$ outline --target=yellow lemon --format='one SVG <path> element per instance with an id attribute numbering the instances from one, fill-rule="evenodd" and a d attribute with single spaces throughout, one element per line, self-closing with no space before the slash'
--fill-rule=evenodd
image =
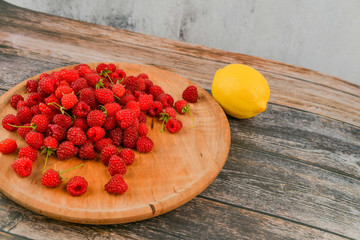
<path id="1" fill-rule="evenodd" d="M 263 75 L 253 68 L 249 66 L 241 64 L 230 64 L 221 69 L 217 70 L 214 76 L 211 89 L 213 97 L 216 99 L 223 108 L 225 112 L 234 117 L 239 118 L 250 118 L 266 110 L 270 95 L 270 90 L 267 81 Z"/>

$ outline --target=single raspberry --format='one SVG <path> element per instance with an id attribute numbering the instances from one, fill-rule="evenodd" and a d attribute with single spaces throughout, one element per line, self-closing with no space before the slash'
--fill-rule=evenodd
<path id="1" fill-rule="evenodd" d="M 42 99 L 46 98 L 51 94 L 49 94 L 46 92 L 39 86 L 37 90 L 37 92 Z M 30 106 L 32 104 L 29 103 L 28 105 Z M 35 103 L 37 104 L 40 102 Z"/>
<path id="2" fill-rule="evenodd" d="M 53 123 L 59 125 L 64 128 L 67 129 L 71 127 L 73 123 L 72 118 L 66 115 L 60 114 L 56 114 L 53 118 Z"/>
<path id="3" fill-rule="evenodd" d="M 79 158 L 83 159 L 92 160 L 96 158 L 96 152 L 94 150 L 94 145 L 89 141 L 88 141 L 83 145 L 82 145 L 79 151 Z"/>
<path id="4" fill-rule="evenodd" d="M 121 110 L 121 106 L 117 103 L 108 103 L 104 105 L 106 111 L 106 115 L 109 116 L 115 116 L 116 112 L 119 112 L 117 111 Z"/>
<path id="5" fill-rule="evenodd" d="M 160 114 L 160 116 L 159 120 L 163 122 L 162 123 L 161 132 L 164 132 L 164 124 L 166 124 L 167 123 L 169 119 L 174 118 L 176 118 L 176 111 L 175 109 L 171 107 L 168 107 L 164 109 L 163 110 Z"/>
<path id="6" fill-rule="evenodd" d="M 77 127 L 72 127 L 68 130 L 67 135 L 67 139 L 75 145 L 82 145 L 86 142 L 87 138 L 86 135 L 82 129 Z"/>
<path id="7" fill-rule="evenodd" d="M 184 90 L 182 94 L 182 98 L 188 102 L 193 103 L 195 103 L 197 101 L 198 97 L 198 92 L 196 87 L 194 86 L 190 86 L 188 87 Z"/>
<path id="8" fill-rule="evenodd" d="M 120 145 L 122 141 L 122 129 L 120 128 L 115 128 L 111 130 L 109 136 L 112 141 L 112 143 L 116 146 L 120 146 Z"/>
<path id="9" fill-rule="evenodd" d="M 55 86 L 57 81 L 55 77 L 49 76 L 44 78 L 39 81 L 39 88 L 46 93 L 51 94 L 55 92 L 55 90 L 56 86 Z"/>
<path id="10" fill-rule="evenodd" d="M 10 154 L 16 151 L 17 149 L 17 144 L 15 140 L 8 138 L 0 142 L 0 152 L 4 154 Z"/>
<path id="11" fill-rule="evenodd" d="M 87 84 L 91 87 L 95 88 L 95 87 L 101 78 L 98 74 L 90 73 L 91 74 L 87 74 L 83 77 L 87 80 Z"/>
<path id="12" fill-rule="evenodd" d="M 112 72 L 115 72 L 116 70 L 116 65 L 112 63 L 108 63 L 110 64 L 107 64 L 107 69 Z"/>
<path id="13" fill-rule="evenodd" d="M 163 94 L 158 95 L 157 99 L 156 97 L 156 101 L 157 101 L 161 102 L 164 108 L 171 107 L 172 107 L 174 103 L 174 99 L 168 94 L 163 93 Z"/>
<path id="14" fill-rule="evenodd" d="M 70 195 L 74 196 L 78 196 L 82 195 L 87 192 L 88 183 L 85 178 L 84 178 L 80 176 L 75 176 L 71 178 L 67 184 L 66 188 Z"/>
<path id="15" fill-rule="evenodd" d="M 13 132 L 17 130 L 17 127 L 12 127 L 15 126 L 19 126 L 20 125 L 20 121 L 16 116 L 12 114 L 7 114 L 2 120 L 2 124 L 3 128 L 9 131 Z M 12 126 L 10 125 L 14 125 Z"/>
<path id="16" fill-rule="evenodd" d="M 62 180 L 62 179 L 58 171 L 56 171 L 53 169 L 48 169 L 43 175 L 41 179 L 41 181 L 42 185 L 50 188 L 54 188 L 61 184 Z"/>
<path id="17" fill-rule="evenodd" d="M 112 140 L 109 138 L 105 138 L 101 139 L 95 143 L 96 150 L 99 152 L 101 152 L 106 146 L 113 145 Z"/>
<path id="18" fill-rule="evenodd" d="M 153 103 L 153 96 L 150 94 L 143 94 L 145 95 L 140 95 L 138 99 L 139 106 L 141 111 L 146 111 L 151 108 L 151 107 Z"/>
<path id="19" fill-rule="evenodd" d="M 147 122 L 147 118 L 145 113 L 144 112 L 140 112 L 140 114 L 138 118 L 140 124 L 141 123 L 146 123 Z"/>
<path id="20" fill-rule="evenodd" d="M 126 104 L 125 109 L 130 109 L 134 110 L 136 118 L 138 118 L 140 114 L 140 107 L 138 102 L 134 101 L 130 101 Z"/>
<path id="21" fill-rule="evenodd" d="M 171 107 L 166 107 L 168 108 L 164 108 L 162 113 L 163 113 L 167 114 L 169 118 L 176 118 L 176 111 L 175 109 Z"/>
<path id="22" fill-rule="evenodd" d="M 40 102 L 38 106 L 41 113 L 47 115 L 45 114 L 50 114 L 51 112 L 52 111 L 50 107 L 44 103 Z"/>
<path id="23" fill-rule="evenodd" d="M 57 124 L 49 124 L 46 132 L 46 136 L 51 136 L 60 141 L 64 140 L 66 137 L 66 129 L 63 127 Z"/>
<path id="24" fill-rule="evenodd" d="M 163 110 L 163 106 L 161 102 L 155 101 L 154 101 L 148 111 L 148 114 L 153 117 L 158 117 L 162 111 Z"/>
<path id="25" fill-rule="evenodd" d="M 85 88 L 80 92 L 79 101 L 83 101 L 87 103 L 91 108 L 91 109 L 95 109 L 96 108 L 96 104 L 95 97 L 93 90 L 90 88 Z"/>
<path id="26" fill-rule="evenodd" d="M 59 99 L 60 99 L 64 96 L 63 95 L 72 93 L 74 91 L 70 86 L 66 85 L 62 86 L 60 86 L 56 89 L 55 94 L 55 96 Z"/>
<path id="27" fill-rule="evenodd" d="M 24 98 L 20 95 L 14 95 L 11 97 L 10 104 L 15 110 L 17 108 L 17 104 L 20 100 L 23 101 L 24 101 Z"/>
<path id="28" fill-rule="evenodd" d="M 28 80 L 26 86 L 26 88 L 29 93 L 36 92 L 37 92 L 38 85 L 38 81 L 36 80 Z"/>
<path id="29" fill-rule="evenodd" d="M 24 158 L 24 157 L 28 158 L 34 162 L 35 161 L 36 161 L 38 154 L 37 156 L 37 151 L 33 148 L 29 146 L 25 146 L 27 147 L 22 147 L 19 151 L 19 158 Z"/>
<path id="30" fill-rule="evenodd" d="M 41 103 L 39 105 L 35 105 L 30 108 L 33 115 L 42 114 L 42 113 L 39 106 Z"/>
<path id="31" fill-rule="evenodd" d="M 121 69 L 116 69 L 115 71 L 118 75 L 120 79 L 125 79 L 126 77 L 126 73 Z"/>
<path id="32" fill-rule="evenodd" d="M 77 93 L 78 95 L 78 92 L 87 87 L 88 87 L 87 80 L 84 78 L 80 78 L 75 81 L 71 83 L 71 87 L 76 95 Z"/>
<path id="33" fill-rule="evenodd" d="M 30 123 L 32 118 L 33 118 L 33 114 L 30 108 L 25 106 L 24 107 L 20 107 L 18 110 L 17 114 L 16 115 L 18 119 L 19 119 L 21 124 L 23 124 Z M 33 105 L 36 106 L 38 105 Z"/>
<path id="34" fill-rule="evenodd" d="M 22 177 L 26 177 L 30 175 L 32 170 L 32 166 L 33 162 L 28 158 L 20 158 L 16 160 L 11 164 L 11 166 L 15 173 Z"/>
<path id="35" fill-rule="evenodd" d="M 103 63 L 102 63 L 98 64 L 98 66 L 96 68 L 97 73 L 100 73 L 107 68 L 107 64 Z"/>
<path id="36" fill-rule="evenodd" d="M 90 69 L 90 66 L 86 64 L 79 64 L 75 66 L 74 65 L 74 69 L 78 70 L 78 72 L 80 68 L 84 67 Z"/>
<path id="37" fill-rule="evenodd" d="M 114 97 L 113 92 L 109 89 L 103 88 L 99 88 L 101 89 L 95 89 L 95 92 L 94 90 L 96 100 L 98 100 L 101 104 L 105 105 L 105 104 L 114 102 Z"/>
<path id="38" fill-rule="evenodd" d="M 41 133 L 46 132 L 47 129 L 49 124 L 49 121 L 46 115 L 41 114 L 37 114 L 39 115 L 35 115 L 31 120 L 31 123 L 36 125 L 36 131 Z"/>
<path id="39" fill-rule="evenodd" d="M 105 190 L 109 193 L 114 194 L 122 194 L 126 192 L 128 188 L 128 186 L 124 180 L 121 174 L 117 174 L 113 176 L 105 186 Z"/>
<path id="40" fill-rule="evenodd" d="M 71 83 L 78 79 L 80 77 L 78 71 L 75 69 L 65 69 L 62 74 L 62 79 L 68 82 L 69 83 Z"/>
<path id="41" fill-rule="evenodd" d="M 61 99 L 61 104 L 64 108 L 69 109 L 73 108 L 76 104 L 78 100 L 75 94 L 71 93 L 69 94 L 65 94 Z"/>
<path id="42" fill-rule="evenodd" d="M 140 152 L 144 153 L 149 152 L 151 151 L 154 145 L 153 141 L 148 137 L 144 136 L 141 136 L 136 143 L 136 149 Z"/>
<path id="43" fill-rule="evenodd" d="M 75 117 L 82 118 L 86 118 L 91 109 L 89 105 L 85 102 L 84 101 L 80 101 L 73 107 L 72 112 Z"/>
<path id="44" fill-rule="evenodd" d="M 150 87 L 149 90 L 149 94 L 153 95 L 154 99 L 156 99 L 159 95 L 164 93 L 164 91 L 161 87 L 157 85 L 154 85 Z"/>
<path id="45" fill-rule="evenodd" d="M 121 84 L 114 84 L 112 88 L 114 95 L 119 98 L 123 96 L 125 93 L 125 89 L 123 85 Z"/>
<path id="46" fill-rule="evenodd" d="M 51 76 L 47 73 L 43 73 L 39 76 L 39 80 L 40 80 L 46 77 Z"/>
<path id="47" fill-rule="evenodd" d="M 134 161 L 135 160 L 135 156 L 134 152 L 130 149 L 129 148 L 126 148 L 122 149 L 119 153 L 119 155 L 124 161 L 127 165 L 131 165 Z"/>
<path id="48" fill-rule="evenodd" d="M 108 116 L 106 119 L 106 120 L 103 126 L 105 130 L 109 131 L 117 127 L 117 121 L 115 117 L 116 116 Z"/>
<path id="49" fill-rule="evenodd" d="M 195 127 L 195 124 L 191 111 L 192 110 L 189 105 L 187 101 L 183 100 L 177 100 L 179 101 L 175 102 L 174 107 L 178 113 L 183 114 L 187 114 L 187 113 L 189 114 L 191 119 L 192 119 L 193 126 L 191 127 Z"/>
<path id="50" fill-rule="evenodd" d="M 76 156 L 77 152 L 78 154 L 78 149 L 76 148 L 72 142 L 68 141 L 63 141 L 59 146 L 56 152 L 57 156 L 60 160 L 63 160 Z"/>
<path id="51" fill-rule="evenodd" d="M 43 101 L 43 97 L 38 93 L 37 92 L 33 92 L 29 94 L 27 98 L 27 102 L 26 100 L 28 106 L 30 107 L 34 105 L 38 105 L 39 103 Z"/>
<path id="52" fill-rule="evenodd" d="M 116 155 L 115 155 L 110 158 L 108 166 L 108 170 L 111 176 L 114 176 L 116 174 L 125 174 L 126 172 L 126 164 L 123 159 Z"/>
<path id="53" fill-rule="evenodd" d="M 134 122 L 136 118 L 136 113 L 134 110 L 130 109 L 125 109 L 118 111 L 115 116 L 118 121 L 120 121 L 120 127 L 123 129 L 125 129 L 131 126 Z"/>
<path id="54" fill-rule="evenodd" d="M 118 155 L 119 153 L 117 149 L 114 145 L 110 145 L 108 146 L 107 146 L 101 151 L 100 155 L 100 159 L 103 163 L 103 164 L 107 166 L 111 157 L 115 155 Z"/>
<path id="55" fill-rule="evenodd" d="M 136 100 L 137 101 L 138 101 L 140 96 L 143 95 L 147 94 L 146 93 L 142 91 L 135 91 L 133 95 L 135 96 Z"/>
<path id="56" fill-rule="evenodd" d="M 32 131 L 27 134 L 25 140 L 28 145 L 37 150 L 41 148 L 43 145 L 44 138 L 43 134 L 36 132 Z"/>
<path id="57" fill-rule="evenodd" d="M 24 107 L 29 107 L 25 101 L 19 100 L 16 106 L 16 109 L 21 109 L 19 108 L 26 106 Z M 37 106 L 36 104 L 35 106 Z"/>
<path id="58" fill-rule="evenodd" d="M 140 137 L 145 136 L 147 135 L 148 131 L 148 129 L 145 123 L 140 123 L 138 128 L 138 132 L 140 136 Z"/>
<path id="59" fill-rule="evenodd" d="M 94 110 L 90 112 L 87 117 L 87 124 L 90 126 L 88 127 L 99 126 L 101 127 L 104 124 L 106 120 L 106 116 L 105 115 L 102 111 L 98 110 Z"/>
<path id="60" fill-rule="evenodd" d="M 84 77 L 87 73 L 88 74 L 92 73 L 92 71 L 88 65 L 84 64 L 84 65 L 77 68 L 74 67 L 74 69 L 78 70 L 79 74 L 80 77 Z"/>
<path id="61" fill-rule="evenodd" d="M 150 87 L 153 86 L 153 82 L 152 81 L 148 79 L 144 79 L 145 84 L 146 88 L 145 86 L 145 92 L 148 93 L 149 93 Z"/>
<path id="62" fill-rule="evenodd" d="M 62 70 L 54 72 L 53 71 L 50 75 L 54 77 L 59 81 L 63 80 L 62 79 L 62 74 L 67 70 L 63 69 Z"/>
<path id="63" fill-rule="evenodd" d="M 146 87 L 145 84 L 144 80 L 142 78 L 131 76 L 130 76 L 126 78 L 125 84 L 126 88 L 132 91 L 132 92 L 139 91 L 144 91 Z"/>
<path id="64" fill-rule="evenodd" d="M 73 123 L 73 127 L 77 127 L 81 128 L 85 133 L 87 131 L 89 127 L 87 123 L 86 119 L 82 118 L 76 118 Z"/>
<path id="65" fill-rule="evenodd" d="M 59 144 L 57 139 L 51 136 L 49 136 L 45 138 L 44 141 L 43 146 L 50 149 L 54 150 L 57 149 Z"/>
<path id="66" fill-rule="evenodd" d="M 139 138 L 139 135 L 137 129 L 134 127 L 130 127 L 126 129 L 125 130 L 123 136 L 123 146 L 126 148 L 134 148 L 136 147 L 136 143 Z"/>
<path id="67" fill-rule="evenodd" d="M 172 118 L 168 120 L 166 124 L 166 129 L 171 133 L 176 133 L 180 131 L 182 127 L 182 123 L 181 121 L 177 119 Z"/>
<path id="68" fill-rule="evenodd" d="M 106 132 L 105 131 L 102 127 L 96 126 L 94 127 L 92 127 L 88 129 L 87 134 L 88 138 L 93 142 L 95 142 L 103 138 L 104 138 Z"/>
<path id="69" fill-rule="evenodd" d="M 28 123 L 22 126 L 24 126 L 27 128 L 18 128 L 17 133 L 22 137 L 25 139 L 26 135 L 30 132 L 31 132 L 33 128 L 30 125 L 30 123 Z"/>
<path id="70" fill-rule="evenodd" d="M 44 99 L 46 100 L 44 100 L 47 105 L 53 110 L 58 111 L 58 108 L 56 106 L 61 104 L 60 98 L 58 98 L 53 94 L 52 94 L 48 97 Z"/>

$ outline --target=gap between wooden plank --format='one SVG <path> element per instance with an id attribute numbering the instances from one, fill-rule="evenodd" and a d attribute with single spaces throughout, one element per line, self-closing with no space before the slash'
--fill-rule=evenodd
<path id="1" fill-rule="evenodd" d="M 11 232 L 6 232 L 1 229 L 0 230 L 0 239 L 16 240 L 24 240 L 31 239 L 26 237 L 25 237 L 10 233 Z"/>

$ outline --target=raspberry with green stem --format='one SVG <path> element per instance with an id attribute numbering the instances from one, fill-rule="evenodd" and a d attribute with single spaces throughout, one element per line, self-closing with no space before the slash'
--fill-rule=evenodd
<path id="1" fill-rule="evenodd" d="M 67 113 L 66 110 L 69 110 L 67 109 L 66 108 L 62 106 L 57 103 L 53 102 L 51 102 L 46 105 L 51 105 L 55 107 L 60 110 L 61 113 L 70 117 L 73 119 L 75 119 L 75 117 Z"/>
<path id="2" fill-rule="evenodd" d="M 188 113 L 191 119 L 193 124 L 192 127 L 193 128 L 197 127 L 195 126 L 195 122 L 193 118 L 192 112 L 191 112 L 192 110 L 189 105 L 188 103 L 186 106 L 182 107 L 181 111 L 183 114 L 187 114 Z"/>
<path id="3" fill-rule="evenodd" d="M 41 180 L 42 185 L 43 185 L 50 188 L 54 188 L 61 184 L 61 181 L 65 179 L 62 175 L 63 174 L 70 171 L 75 169 L 84 165 L 84 163 L 64 171 L 58 170 L 56 170 L 56 165 L 55 163 L 54 169 L 50 169 L 43 173 Z"/>
<path id="4" fill-rule="evenodd" d="M 104 77 L 108 79 L 111 83 L 113 83 L 109 75 L 108 74 L 112 72 L 106 68 L 100 72 L 99 75 Z"/>
<path id="5" fill-rule="evenodd" d="M 162 121 L 161 130 L 160 132 L 163 133 L 164 131 L 164 126 L 168 121 L 168 120 L 172 118 L 166 111 L 164 111 L 160 113 L 160 117 L 159 120 Z"/>

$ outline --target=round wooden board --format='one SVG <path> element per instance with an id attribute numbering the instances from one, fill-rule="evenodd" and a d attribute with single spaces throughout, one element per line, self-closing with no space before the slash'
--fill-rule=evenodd
<path id="1" fill-rule="evenodd" d="M 14 173 L 10 166 L 17 157 L 18 151 L 9 155 L 1 155 L 0 182 L 0 191 L 17 203 L 35 212 L 57 219 L 65 221 L 88 224 L 116 224 L 142 220 L 162 214 L 182 205 L 192 199 L 206 188 L 220 172 L 228 156 L 230 145 L 230 130 L 228 121 L 223 111 L 216 101 L 206 91 L 189 80 L 173 73 L 155 67 L 126 63 L 116 63 L 117 67 L 122 69 L 129 75 L 137 75 L 145 72 L 154 83 L 159 85 L 176 100 L 181 98 L 182 91 L 189 85 L 195 85 L 199 92 L 199 101 L 192 105 L 194 118 L 197 128 L 191 128 L 192 124 L 189 116 L 177 116 L 183 123 L 183 129 L 178 134 L 160 133 L 161 123 L 156 119 L 148 118 L 149 137 L 154 141 L 154 149 L 149 153 L 136 153 L 135 163 L 127 167 L 127 173 L 123 176 L 129 187 L 127 192 L 122 195 L 112 195 L 104 191 L 104 186 L 110 178 L 107 168 L 98 159 L 91 161 L 85 161 L 75 158 L 62 161 L 53 157 L 49 158 L 47 168 L 53 168 L 55 164 L 57 169 L 67 169 L 85 162 L 84 166 L 64 174 L 65 180 L 58 188 L 50 189 L 41 185 L 41 170 L 46 157 L 40 155 L 33 165 L 32 174 L 26 178 L 21 178 Z M 73 197 L 67 193 L 65 188 L 68 180 L 76 174 L 85 177 L 89 184 L 87 192 L 79 197 Z M 26 80 L 13 88 L 0 97 L 1 119 L 8 114 L 17 112 L 9 105 L 11 96 L 15 94 L 28 95 L 25 90 Z M 25 141 L 15 132 L 10 132 L 1 127 L 1 140 L 9 137 L 15 139 L 18 144 L 18 149 L 26 145 Z M 90 68 L 95 69 L 97 63 L 89 63 Z M 47 71 L 51 73 L 62 68 Z M 38 75 L 30 79 L 38 79 Z M 73 68 L 68 66 L 64 68 Z"/>

